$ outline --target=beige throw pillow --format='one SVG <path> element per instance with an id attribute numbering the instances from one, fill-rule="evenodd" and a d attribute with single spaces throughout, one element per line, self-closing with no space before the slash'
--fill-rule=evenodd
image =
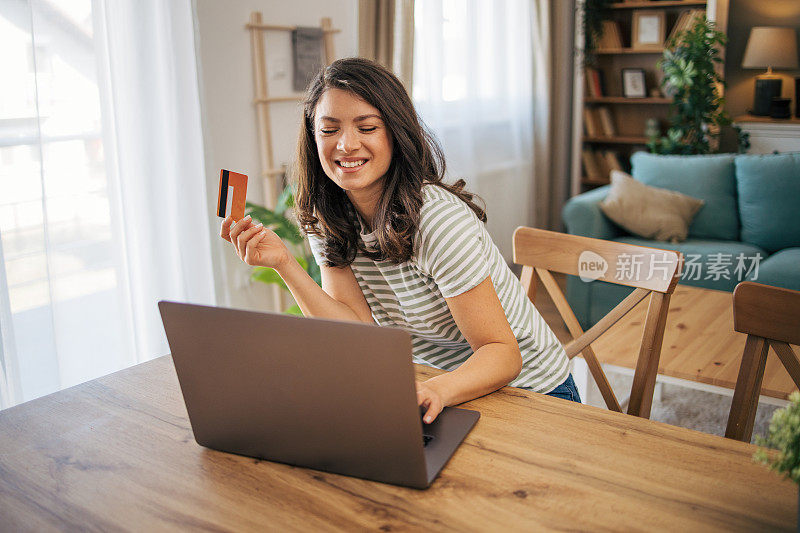
<path id="1" fill-rule="evenodd" d="M 705 201 L 673 191 L 649 186 L 637 181 L 626 173 L 615 170 L 611 172 L 611 190 L 600 206 L 603 213 L 616 223 L 633 234 L 646 238 L 662 241 L 681 242 L 687 237 L 689 225 L 700 208 L 704 205 Z"/>

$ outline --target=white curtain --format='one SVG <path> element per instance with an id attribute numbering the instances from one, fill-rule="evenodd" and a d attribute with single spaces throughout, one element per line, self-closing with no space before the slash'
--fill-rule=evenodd
<path id="1" fill-rule="evenodd" d="M 0 384 L 5 407 L 168 353 L 156 303 L 160 298 L 214 304 L 214 295 L 191 5 L 190 0 L 164 2 L 157 0 L 3 0 L 0 5 L 0 75 L 5 79 L 0 90 L 0 308 L 2 342 Z"/>
<path id="2" fill-rule="evenodd" d="M 516 226 L 534 224 L 534 166 L 540 167 L 539 144 L 534 142 L 535 130 L 546 120 L 549 94 L 542 76 L 550 66 L 542 62 L 549 56 L 549 48 L 540 31 L 539 19 L 548 8 L 546 1 L 502 0 L 487 2 L 476 0 L 418 0 L 415 6 L 415 27 L 413 97 L 421 117 L 442 143 L 446 156 L 450 181 L 464 177 L 470 190 L 477 193 L 487 202 L 489 232 L 507 260 L 511 258 L 511 236 Z"/>

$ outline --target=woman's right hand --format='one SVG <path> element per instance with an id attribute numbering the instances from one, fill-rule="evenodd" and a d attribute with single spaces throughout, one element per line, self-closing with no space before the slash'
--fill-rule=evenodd
<path id="1" fill-rule="evenodd" d="M 286 263 L 291 256 L 286 246 L 277 234 L 260 223 L 254 224 L 249 215 L 235 223 L 230 216 L 222 221 L 220 233 L 222 238 L 232 243 L 240 259 L 248 265 L 278 268 Z"/>

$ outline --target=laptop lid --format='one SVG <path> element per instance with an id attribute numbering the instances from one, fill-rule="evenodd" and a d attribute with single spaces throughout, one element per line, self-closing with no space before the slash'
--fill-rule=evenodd
<path id="1" fill-rule="evenodd" d="M 366 324 L 324 320 L 162 301 L 159 307 L 195 438 L 200 445 L 224 451 L 395 484 L 426 488 L 474 423 L 474 419 L 440 463 L 431 473 L 424 458 L 422 427 L 416 395 L 410 335 L 403 330 Z M 441 438 L 442 444 L 455 439 Z"/>

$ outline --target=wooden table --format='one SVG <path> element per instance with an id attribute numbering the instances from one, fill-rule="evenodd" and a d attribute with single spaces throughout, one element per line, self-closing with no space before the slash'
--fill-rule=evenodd
<path id="1" fill-rule="evenodd" d="M 436 530 L 568 529 L 589 530 L 793 530 L 796 522 L 798 488 L 750 459 L 756 447 L 744 443 L 510 388 L 466 404 L 483 416 L 430 489 L 419 491 L 211 451 L 195 444 L 170 357 L 164 357 L 0 412 L 0 529 L 9 531 L 65 529 L 210 530 Z M 438 372 L 421 366 L 417 374 L 427 377 Z"/>
<path id="2" fill-rule="evenodd" d="M 679 285 L 672 296 L 665 331 L 658 374 L 734 389 L 742 357 L 746 335 L 733 331 L 732 293 Z M 642 302 L 594 343 L 595 352 L 601 363 L 630 369 L 634 369 L 647 308 L 646 302 Z M 774 352 L 770 351 L 764 375 L 761 394 L 785 400 L 796 387 Z"/>

